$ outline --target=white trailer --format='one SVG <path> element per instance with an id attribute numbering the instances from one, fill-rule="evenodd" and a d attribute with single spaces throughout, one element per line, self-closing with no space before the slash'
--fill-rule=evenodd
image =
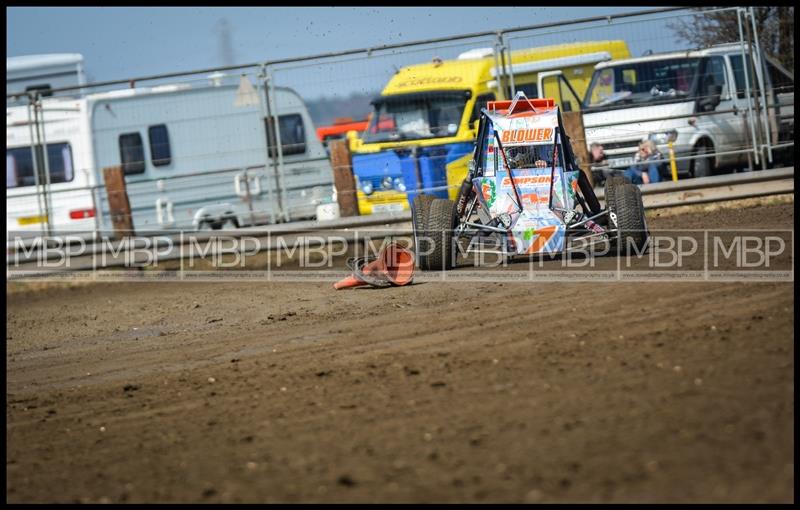
<path id="1" fill-rule="evenodd" d="M 63 54 L 50 54 L 19 56 L 7 58 L 7 94 L 37 90 L 44 94 L 53 89 L 84 85 L 86 81 L 84 70 L 84 59 L 81 54 L 71 53 Z M 7 106 L 17 102 L 13 100 L 7 100 Z"/>
<path id="2" fill-rule="evenodd" d="M 332 202 L 332 169 L 302 99 L 291 88 L 272 88 L 273 101 L 267 102 L 263 91 L 250 88 L 250 96 L 242 100 L 242 86 L 222 85 L 217 78 L 209 86 L 170 85 L 91 94 L 80 98 L 44 98 L 38 120 L 28 106 L 7 107 L 7 227 L 10 232 L 43 233 L 49 221 L 50 233 L 105 230 L 112 229 L 101 169 L 121 165 L 124 169 L 135 230 L 153 232 L 251 225 L 316 218 L 317 206 Z M 276 114 L 279 127 L 280 151 L 273 133 Z M 46 141 L 46 153 L 31 140 Z M 270 104 L 280 104 L 279 111 L 271 111 Z"/>

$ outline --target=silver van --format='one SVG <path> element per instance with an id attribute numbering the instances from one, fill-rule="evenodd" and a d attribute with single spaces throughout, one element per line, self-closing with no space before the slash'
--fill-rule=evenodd
<path id="1" fill-rule="evenodd" d="M 677 159 L 678 172 L 686 176 L 706 176 L 725 166 L 742 166 L 747 160 L 748 152 L 752 155 L 752 132 L 762 127 L 751 122 L 762 123 L 759 117 L 748 118 L 747 89 L 753 96 L 756 83 L 763 83 L 769 114 L 769 127 L 763 127 L 773 144 L 793 139 L 793 76 L 770 58 L 754 51 L 756 76 L 752 76 L 748 47 L 735 42 L 698 50 L 677 52 L 604 62 L 597 64 L 583 103 L 583 117 L 587 147 L 596 142 L 603 145 L 609 167 L 623 169 L 631 165 L 640 141 L 649 138 L 656 142 L 663 154 L 667 154 L 666 144 L 672 141 L 676 158 L 693 155 L 695 159 Z"/>

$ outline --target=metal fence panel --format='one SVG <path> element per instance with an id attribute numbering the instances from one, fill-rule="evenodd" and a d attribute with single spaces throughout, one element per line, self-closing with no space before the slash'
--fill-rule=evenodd
<path id="1" fill-rule="evenodd" d="M 681 178 L 707 174 L 715 168 L 739 171 L 774 161 L 778 152 L 793 149 L 793 78 L 760 57 L 753 7 L 697 10 L 675 8 L 473 34 L 331 54 L 130 79 L 56 90 L 52 98 L 26 94 L 7 98 L 7 229 L 35 234 L 111 228 L 107 194 L 102 182 L 102 168 L 123 164 L 135 228 L 139 231 L 214 228 L 310 219 L 334 197 L 331 163 L 321 138 L 323 131 L 348 137 L 361 214 L 407 210 L 417 192 L 455 198 L 472 152 L 476 114 L 487 100 L 511 98 L 518 90 L 530 97 L 554 97 L 563 110 L 582 111 L 587 146 L 603 146 L 605 175 L 630 169 L 641 142 L 651 139 L 662 156 L 655 159 L 667 179 L 673 162 Z M 680 34 L 680 25 L 721 15 L 737 20 L 735 30 L 720 32 L 720 48 L 698 48 Z"/>
<path id="2" fill-rule="evenodd" d="M 747 165 L 749 154 L 758 157 L 759 137 L 756 129 L 759 122 L 756 99 L 748 102 L 750 84 L 763 91 L 764 86 L 753 80 L 742 80 L 734 73 L 736 60 L 750 50 L 743 32 L 720 33 L 720 46 L 702 49 L 679 35 L 679 28 L 699 17 L 726 12 L 736 17 L 739 8 L 700 11 L 683 11 L 645 15 L 618 20 L 598 21 L 564 28 L 554 27 L 529 33 L 515 33 L 506 39 L 508 48 L 574 43 L 580 41 L 622 39 L 628 47 L 631 61 L 599 63 L 590 83 L 583 75 L 563 77 L 574 82 L 574 88 L 585 94 L 582 108 L 587 145 L 601 144 L 609 167 L 621 172 L 632 166 L 642 141 L 653 140 L 665 160 L 671 151 L 676 157 L 678 170 L 682 176 L 707 175 L 715 168 L 741 169 Z M 711 91 L 710 86 L 722 87 L 717 98 Z M 561 77 L 551 77 L 551 84 Z"/>

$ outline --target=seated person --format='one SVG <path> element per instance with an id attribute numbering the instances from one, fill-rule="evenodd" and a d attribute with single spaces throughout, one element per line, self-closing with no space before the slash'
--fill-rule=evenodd
<path id="1" fill-rule="evenodd" d="M 591 166 L 606 166 L 607 164 L 606 158 L 602 144 L 594 142 L 590 145 Z"/>
<path id="2" fill-rule="evenodd" d="M 542 145 L 531 145 L 515 147 L 510 147 L 506 150 L 508 159 L 508 163 L 512 170 L 535 167 L 540 168 L 547 168 L 552 160 L 552 145 L 546 144 Z"/>
<path id="3" fill-rule="evenodd" d="M 603 145 L 594 141 L 590 146 L 590 168 L 595 178 L 596 183 L 601 184 L 610 176 L 614 174 L 614 171 L 608 166 L 608 162 L 605 154 Z"/>
<path id="4" fill-rule="evenodd" d="M 656 161 L 664 158 L 652 140 L 645 140 L 639 143 L 639 149 L 634 159 L 634 165 L 630 167 L 624 172 L 624 176 L 631 182 L 635 184 L 642 184 L 655 183 L 660 181 L 659 163 Z"/>

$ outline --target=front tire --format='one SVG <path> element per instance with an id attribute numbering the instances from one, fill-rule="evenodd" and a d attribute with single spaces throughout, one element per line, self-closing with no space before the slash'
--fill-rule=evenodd
<path id="1" fill-rule="evenodd" d="M 422 245 L 426 249 L 418 250 L 420 268 L 424 270 L 448 270 L 453 268 L 455 264 L 454 241 L 454 231 L 457 221 L 455 207 L 455 203 L 447 199 L 437 199 L 432 200 L 425 221 L 425 228 L 423 232 L 425 240 Z"/>
<path id="2" fill-rule="evenodd" d="M 626 183 L 615 188 L 613 200 L 609 205 L 609 213 L 615 213 L 618 231 L 617 245 L 626 252 L 632 245 L 638 251 L 643 253 L 646 246 L 649 235 L 647 228 L 640 187 L 632 184 Z"/>
<path id="3" fill-rule="evenodd" d="M 713 175 L 713 167 L 712 158 L 709 154 L 713 152 L 707 144 L 704 143 L 696 147 L 695 151 L 696 159 L 694 159 L 692 163 L 693 173 L 692 171 L 694 177 L 705 177 Z"/>
<path id="4" fill-rule="evenodd" d="M 423 194 L 417 194 L 412 201 L 412 225 L 414 236 L 414 242 L 417 253 L 428 251 L 428 247 L 426 243 L 426 231 L 427 227 L 426 222 L 430 208 L 431 203 L 435 200 L 435 196 Z"/>
<path id="5" fill-rule="evenodd" d="M 604 192 L 606 207 L 611 208 L 610 204 L 612 204 L 614 199 L 614 193 L 617 188 L 629 182 L 622 176 L 618 175 L 614 175 L 606 178 Z"/>

